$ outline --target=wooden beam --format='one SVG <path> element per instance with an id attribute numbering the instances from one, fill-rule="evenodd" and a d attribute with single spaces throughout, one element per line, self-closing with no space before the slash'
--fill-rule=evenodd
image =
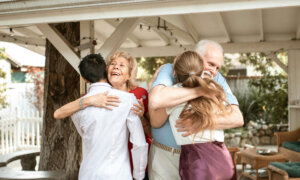
<path id="1" fill-rule="evenodd" d="M 225 36 L 227 40 L 227 42 L 231 42 L 232 41 L 230 35 L 229 30 L 228 32 L 228 28 L 225 21 L 224 22 L 224 18 L 221 12 L 217 12 L 217 14 L 216 12 L 219 23 L 221 27 L 221 29 L 224 33 Z"/>
<path id="2" fill-rule="evenodd" d="M 173 45 L 171 46 L 151 47 L 147 47 L 129 48 L 121 48 L 118 50 L 123 51 L 130 53 L 132 56 L 137 57 L 149 57 L 158 56 L 156 57 L 163 56 L 175 56 L 180 53 L 183 52 L 183 49 L 178 46 Z M 191 45 L 190 48 L 192 48 Z"/>
<path id="3" fill-rule="evenodd" d="M 279 60 L 275 54 L 276 53 L 271 53 L 271 54 L 267 56 L 270 58 L 271 58 L 271 60 L 275 62 L 284 72 L 288 74 L 288 67 Z"/>
<path id="4" fill-rule="evenodd" d="M 28 45 L 20 44 L 16 44 L 24 48 L 34 52 L 43 56 L 45 56 L 45 47 L 37 46 Z"/>
<path id="5" fill-rule="evenodd" d="M 177 14 L 179 15 L 171 15 L 173 16 L 166 15 L 160 16 L 161 18 L 165 20 L 169 23 L 175 26 L 179 29 L 184 30 L 182 31 L 188 32 L 187 28 L 184 22 L 183 15 L 181 14 Z"/>
<path id="6" fill-rule="evenodd" d="M 289 110 L 289 128 L 290 130 L 294 130 L 300 127 L 300 123 L 299 119 L 300 115 L 300 110 L 299 106 L 300 105 L 293 104 L 297 102 L 294 101 L 299 101 L 300 97 L 300 70 L 299 72 L 300 64 L 300 60 L 299 62 L 300 56 L 300 49 L 297 50 L 289 50 L 288 53 L 288 90 Z M 294 108 L 292 108 L 293 106 L 294 105 Z"/>
<path id="7" fill-rule="evenodd" d="M 263 12 L 262 11 L 264 10 L 260 9 L 258 10 L 259 16 L 258 20 L 259 24 L 259 29 L 260 33 L 259 31 L 260 37 L 260 41 L 264 41 L 265 40 L 264 35 L 264 27 L 263 23 L 264 25 L 263 21 L 264 23 L 263 18 Z"/>
<path id="8" fill-rule="evenodd" d="M 141 44 L 137 37 L 132 34 L 130 34 L 128 38 L 128 39 L 134 43 L 136 47 L 139 46 L 141 46 Z M 105 20 L 109 25 L 116 29 L 119 24 L 119 23 L 113 20 Z"/>
<path id="9" fill-rule="evenodd" d="M 40 24 L 36 26 L 38 27 L 38 29 L 42 32 L 51 43 L 60 53 L 71 65 L 75 70 L 79 73 L 78 67 L 80 60 L 79 56 L 76 54 L 72 46 L 57 29 L 53 27 L 48 24 Z"/>
<path id="10" fill-rule="evenodd" d="M 25 3 L 23 1 L 19 1 L 8 3 L 1 3 L 0 10 L 0 26 L 6 26 L 43 23 L 52 23 L 76 21 L 118 18 L 143 17 L 148 16 L 155 16 L 181 14 L 201 13 L 210 12 L 223 12 L 227 11 L 259 9 L 274 8 L 279 8 L 295 6 L 295 7 L 300 5 L 300 1 L 294 0 L 239 0 L 225 1 L 215 0 L 205 1 L 195 0 L 185 1 L 187 0 L 161 1 L 148 0 L 142 1 L 106 1 L 84 0 L 86 1 L 78 0 L 47 1 L 43 0 L 37 0 L 33 1 L 29 1 Z"/>
<path id="11" fill-rule="evenodd" d="M 38 38 L 42 38 L 41 35 L 40 35 L 37 33 L 25 27 L 23 28 L 14 28 L 13 30 L 22 34 L 29 37 Z"/>
<path id="12" fill-rule="evenodd" d="M 236 53 L 257 52 L 266 52 L 284 50 L 300 49 L 300 40 L 295 40 L 297 41 L 282 41 L 264 42 L 242 43 L 221 43 L 225 53 Z M 129 48 L 121 48 L 118 50 L 128 52 L 132 55 L 136 57 L 142 57 L 163 56 L 175 56 L 179 53 L 183 51 L 182 48 L 173 45 L 173 46 L 151 47 Z M 195 47 L 192 45 L 184 47 L 188 50 L 191 50 Z"/>
<path id="13" fill-rule="evenodd" d="M 299 40 L 300 38 L 300 17 L 299 19 L 300 15 L 300 7 L 298 7 L 298 13 L 297 24 L 296 35 L 296 39 Z"/>
<path id="14" fill-rule="evenodd" d="M 94 21 L 90 21 L 89 24 L 89 29 L 91 40 L 90 38 L 90 43 L 93 43 L 94 39 L 96 42 L 95 33 L 95 22 Z M 93 47 L 92 45 L 90 48 L 90 52 L 92 53 L 95 53 L 95 43 Z"/>
<path id="15" fill-rule="evenodd" d="M 172 16 L 160 16 L 165 20 L 166 20 L 170 29 L 175 29 L 174 33 L 175 32 L 180 32 L 182 37 L 183 38 L 187 40 L 185 41 L 189 41 L 193 43 L 193 44 L 197 43 L 199 39 L 197 39 L 198 37 L 197 33 L 190 20 L 187 15 L 174 15 Z M 186 18 L 183 17 L 186 16 Z M 192 29 L 189 29 L 190 28 Z"/>
<path id="16" fill-rule="evenodd" d="M 188 31 L 191 35 L 192 36 L 195 43 L 199 43 L 197 42 L 201 39 L 200 38 L 198 34 L 197 31 L 194 26 L 191 20 L 190 19 L 190 15 L 183 15 L 184 22 L 188 30 Z"/>
<path id="17" fill-rule="evenodd" d="M 17 35 L 11 36 L 10 34 L 0 33 L 0 41 L 9 42 L 20 44 L 28 45 L 39 46 L 45 46 L 45 40 L 41 38 L 31 38 L 20 36 L 15 36 Z"/>
<path id="18" fill-rule="evenodd" d="M 300 37 L 300 24 L 299 22 L 297 27 L 296 34 L 296 39 L 298 39 L 299 41 Z"/>
<path id="19" fill-rule="evenodd" d="M 81 21 L 80 24 L 80 45 L 83 46 L 87 45 L 88 43 L 88 48 L 82 48 L 80 51 L 80 57 L 81 59 L 85 56 L 87 55 L 95 52 L 95 49 L 93 45 L 94 36 L 94 21 Z"/>
<path id="20" fill-rule="evenodd" d="M 96 39 L 103 42 L 108 38 L 103 35 L 98 31 L 96 30 L 98 29 L 94 29 L 95 33 L 95 38 L 98 38 Z"/>
<path id="21" fill-rule="evenodd" d="M 127 18 L 129 19 L 124 19 L 117 28 L 111 35 L 104 43 L 98 51 L 97 49 L 97 53 L 101 53 L 104 58 L 106 59 L 117 50 L 128 36 L 134 29 L 138 23 L 139 22 L 139 18 Z"/>
<path id="22" fill-rule="evenodd" d="M 293 40 L 289 41 L 274 41 L 260 42 L 256 42 L 250 43 L 252 42 L 246 43 L 228 43 L 220 44 L 223 46 L 225 54 L 226 53 L 234 53 L 253 52 L 263 52 L 278 51 L 296 49 L 300 49 L 300 40 L 291 41 Z"/>
<path id="23" fill-rule="evenodd" d="M 173 25 L 176 23 L 173 21 L 179 18 L 174 19 L 174 18 L 171 19 L 171 18 L 163 19 L 165 18 L 166 18 L 165 16 L 164 18 L 162 19 L 166 20 L 168 28 L 172 30 L 172 32 L 174 35 L 175 36 L 193 44 L 195 43 L 192 37 L 189 33 L 184 30 L 180 28 L 176 25 Z M 171 22 L 169 21 L 171 20 Z"/>
<path id="24" fill-rule="evenodd" d="M 94 31 L 91 29 L 94 29 L 94 21 L 81 21 L 80 24 L 80 46 L 82 47 L 87 44 L 90 45 L 91 45 L 92 38 Z M 90 47 L 82 49 L 80 51 L 80 59 L 84 58 L 84 57 L 92 52 L 93 47 L 88 46 Z M 86 84 L 81 75 L 80 78 L 80 94 L 82 97 L 85 93 L 86 95 Z"/>
<path id="25" fill-rule="evenodd" d="M 155 32 L 158 37 L 163 41 L 165 45 L 169 45 L 170 44 L 170 40 L 169 39 L 165 34 L 166 33 L 164 33 L 159 30 L 156 29 L 158 28 L 152 28 L 151 30 Z M 143 23 L 148 25 L 149 26 L 155 26 L 158 24 L 155 24 L 154 20 L 149 18 L 143 18 L 142 21 Z"/>

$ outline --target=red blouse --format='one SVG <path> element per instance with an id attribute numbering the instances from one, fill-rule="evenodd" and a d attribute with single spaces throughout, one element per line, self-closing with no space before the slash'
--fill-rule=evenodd
<path id="1" fill-rule="evenodd" d="M 142 98 L 143 100 L 143 104 L 145 109 L 144 113 L 144 117 L 145 115 L 148 111 L 148 94 L 147 90 L 141 87 L 138 87 L 130 91 L 129 92 L 129 93 L 133 93 L 137 99 L 138 99 Z M 133 172 L 133 166 L 131 150 L 133 146 L 132 143 L 128 142 L 128 148 L 130 156 L 131 169 Z M 149 153 L 151 142 L 151 137 L 147 137 L 145 133 L 146 139 L 147 144 L 148 142 L 148 153 Z M 147 168 L 146 171 L 147 173 Z"/>

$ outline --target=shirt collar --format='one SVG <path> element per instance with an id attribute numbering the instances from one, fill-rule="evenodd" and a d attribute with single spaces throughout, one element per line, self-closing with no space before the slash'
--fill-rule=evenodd
<path id="1" fill-rule="evenodd" d="M 112 86 L 108 83 L 102 82 L 99 82 L 91 84 L 88 90 L 88 92 L 92 89 L 100 87 L 106 87 L 111 88 Z"/>

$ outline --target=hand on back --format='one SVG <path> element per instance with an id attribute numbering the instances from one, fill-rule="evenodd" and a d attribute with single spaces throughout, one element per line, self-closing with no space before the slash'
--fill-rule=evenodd
<path id="1" fill-rule="evenodd" d="M 119 98 L 117 97 L 118 96 L 108 95 L 108 91 L 107 91 L 103 93 L 96 94 L 92 96 L 87 97 L 87 99 L 90 105 L 93 106 L 105 108 L 109 110 L 112 110 L 112 106 L 117 107 L 120 102 Z"/>

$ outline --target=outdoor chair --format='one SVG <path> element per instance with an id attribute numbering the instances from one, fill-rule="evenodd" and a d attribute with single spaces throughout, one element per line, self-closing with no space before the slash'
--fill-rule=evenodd
<path id="1" fill-rule="evenodd" d="M 238 164 L 239 160 L 238 157 L 239 159 L 238 153 L 240 150 L 240 148 L 236 147 L 228 147 L 228 151 L 229 151 L 233 160 L 234 165 L 236 173 L 236 176 L 238 176 L 238 174 L 236 166 Z"/>
<path id="2" fill-rule="evenodd" d="M 297 128 L 299 129 L 293 131 L 287 132 L 276 132 L 275 135 L 277 136 L 277 140 L 278 152 L 284 155 L 286 158 L 287 159 L 293 162 L 300 161 L 300 128 Z"/>
<path id="3" fill-rule="evenodd" d="M 276 162 L 272 162 L 268 167 L 269 176 L 269 180 L 300 180 L 300 162 L 292 162 L 284 163 Z"/>
<path id="4" fill-rule="evenodd" d="M 66 174 L 63 170 L 49 171 L 35 171 L 36 161 L 36 156 L 39 156 L 40 152 L 35 150 L 22 150 L 24 151 L 19 151 L 8 154 L 2 155 L 0 155 L 0 180 L 29 180 L 27 179 L 33 180 L 37 179 L 50 180 L 61 180 L 65 179 L 66 175 Z M 22 166 L 22 170 L 14 169 L 16 168 L 7 167 L 7 164 L 16 160 L 20 160 Z"/>

